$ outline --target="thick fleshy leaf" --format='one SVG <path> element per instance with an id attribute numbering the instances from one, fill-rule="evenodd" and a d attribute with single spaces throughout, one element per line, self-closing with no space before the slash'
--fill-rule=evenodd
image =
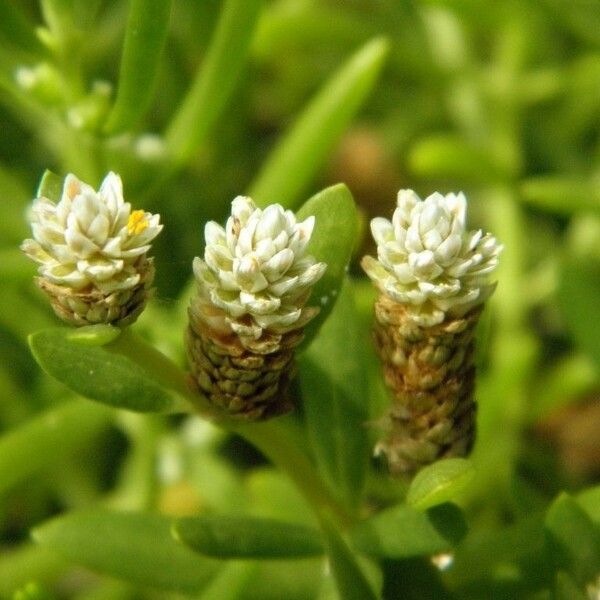
<path id="1" fill-rule="evenodd" d="M 468 486 L 475 473 L 473 466 L 469 460 L 458 458 L 452 458 L 439 461 L 422 469 L 412 481 L 406 496 L 406 503 L 421 510 L 453 500 Z"/>
<path id="2" fill-rule="evenodd" d="M 265 519 L 250 517 L 208 515 L 204 516 L 183 518 L 176 521 L 172 531 L 175 539 L 197 552 L 207 556 L 224 559 L 239 558 L 265 559 L 280 558 L 299 558 L 323 554 L 323 547 L 319 532 L 311 528 L 272 519 Z"/>
<path id="3" fill-rule="evenodd" d="M 324 522 L 324 531 L 326 539 L 326 545 L 332 572 L 335 579 L 340 600 L 377 600 L 377 595 L 374 590 L 358 560 L 346 542 L 331 524 Z"/>
<path id="4" fill-rule="evenodd" d="M 34 529 L 32 534 L 35 541 L 42 546 L 52 550 L 72 563 L 83 566 L 102 574 L 140 585 L 182 592 L 199 592 L 220 567 L 219 563 L 202 557 L 176 542 L 170 534 L 170 520 L 160 515 L 92 509 L 67 514 L 52 520 Z"/>
<path id="5" fill-rule="evenodd" d="M 159 384 L 151 371 L 144 368 L 128 357 L 113 351 L 114 346 L 97 346 L 85 341 L 85 336 L 64 328 L 54 328 L 36 332 L 29 337 L 29 343 L 35 359 L 46 372 L 60 381 L 72 390 L 88 398 L 116 407 L 141 412 L 170 412 L 178 409 L 175 396 Z"/>
<path id="6" fill-rule="evenodd" d="M 359 334 L 358 323 L 351 285 L 345 284 L 342 289 L 336 307 L 322 328 L 320 334 L 302 357 L 300 367 L 303 402 L 309 439 L 320 470 L 334 491 L 349 505 L 356 506 L 360 503 L 360 497 L 370 453 L 367 425 L 369 415 L 367 378 L 357 366 L 365 363 L 365 345 Z"/>
<path id="7" fill-rule="evenodd" d="M 399 505 L 384 511 L 358 525 L 351 533 L 355 546 L 363 552 L 376 557 L 399 558 L 427 555 L 448 551 L 459 542 L 466 532 L 466 526 L 462 512 L 454 505 L 446 503 L 436 506 L 424 512 L 405 505 Z"/>
<path id="8" fill-rule="evenodd" d="M 554 502 L 547 513 L 545 523 L 549 553 L 556 568 L 566 570 L 580 585 L 584 585 L 596 579 L 600 570 L 600 531 L 576 500 L 563 492 Z"/>
<path id="9" fill-rule="evenodd" d="M 165 44 L 169 26 L 172 0 L 131 0 L 121 63 L 118 88 L 115 103 L 107 121 L 106 130 L 110 133 L 117 133 L 134 126 L 147 110 L 152 100 L 160 64 L 161 55 Z"/>
<path id="10" fill-rule="evenodd" d="M 249 195 L 262 207 L 276 201 L 286 207 L 294 207 L 300 199 L 303 190 L 310 182 L 345 129 L 364 102 L 376 82 L 388 50 L 387 40 L 379 38 L 369 42 L 356 53 L 337 71 L 312 100 L 293 126 L 274 150 L 251 187 Z"/>
<path id="11" fill-rule="evenodd" d="M 315 286 L 308 304 L 320 307 L 320 312 L 308 325 L 305 330 L 305 338 L 302 347 L 306 347 L 310 343 L 333 308 L 347 270 L 355 243 L 359 225 L 357 210 L 351 192 L 344 184 L 337 184 L 321 191 L 304 203 L 297 213 L 297 217 L 300 222 L 310 216 L 315 216 L 315 226 L 306 252 L 314 257 L 317 261 L 326 263 L 327 267 L 325 273 Z"/>
<path id="12" fill-rule="evenodd" d="M 597 332 L 597 328 L 589 325 L 597 322 L 598 314 L 598 298 L 600 298 L 600 261 L 573 259 L 564 261 L 558 295 L 563 316 L 576 344 L 584 352 L 600 367 L 600 337 Z"/>
<path id="13" fill-rule="evenodd" d="M 37 191 L 37 197 L 44 197 L 55 203 L 59 202 L 61 198 L 63 185 L 63 178 L 49 170 L 46 170 L 42 176 Z"/>
<path id="14" fill-rule="evenodd" d="M 201 145 L 209 131 L 218 118 L 230 97 L 247 58 L 248 50 L 260 12 L 262 0 L 227 0 L 224 4 L 217 28 L 205 58 L 188 93 L 165 134 L 170 156 L 178 163 L 185 163 Z"/>
<path id="15" fill-rule="evenodd" d="M 75 451 L 111 424 L 112 416 L 111 411 L 101 406 L 94 406 L 82 401 L 70 401 L 45 412 L 0 437 L 0 495 L 41 469 L 54 464 L 59 458 Z"/>

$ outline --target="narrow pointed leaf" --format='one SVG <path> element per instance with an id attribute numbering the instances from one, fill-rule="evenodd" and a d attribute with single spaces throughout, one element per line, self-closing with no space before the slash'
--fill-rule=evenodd
<path id="1" fill-rule="evenodd" d="M 323 547 L 319 532 L 314 529 L 277 520 L 248 517 L 220 516 L 213 515 L 178 519 L 173 527 L 173 534 L 178 541 L 196 551 L 207 556 L 224 559 L 239 558 L 267 559 L 272 558 L 298 558 L 323 554 Z"/>
<path id="2" fill-rule="evenodd" d="M 37 197 L 44 197 L 55 203 L 59 202 L 61 198 L 63 185 L 63 179 L 58 175 L 49 170 L 46 170 L 43 175 L 38 186 Z"/>
<path id="3" fill-rule="evenodd" d="M 273 152 L 251 187 L 249 195 L 261 206 L 276 202 L 291 208 L 297 204 L 305 187 L 310 184 L 332 149 L 373 88 L 377 79 L 388 51 L 388 42 L 379 38 L 369 42 L 351 57 L 323 86 Z"/>
<path id="4" fill-rule="evenodd" d="M 439 461 L 422 469 L 412 481 L 406 496 L 406 503 L 418 509 L 423 510 L 452 500 L 465 489 L 472 480 L 475 473 L 472 463 L 468 460 L 459 458 L 452 458 Z"/>
<path id="5" fill-rule="evenodd" d="M 533 206 L 552 213 L 564 215 L 571 215 L 578 212 L 585 211 L 600 213 L 600 193 L 596 181 L 579 178 L 570 178 L 551 176 L 544 176 L 525 180 L 521 185 L 520 190 L 522 199 Z"/>
<path id="6" fill-rule="evenodd" d="M 358 549 L 367 554 L 378 557 L 395 558 L 403 558 L 433 554 L 447 551 L 454 547 L 466 532 L 466 526 L 462 512 L 453 504 L 442 504 L 423 512 L 405 505 L 400 505 L 386 510 L 357 526 L 352 533 L 353 542 Z"/>
<path id="7" fill-rule="evenodd" d="M 357 366 L 364 363 L 365 344 L 358 334 L 358 321 L 351 287 L 346 284 L 342 288 L 336 307 L 322 328 L 321 332 L 301 359 L 301 381 L 308 434 L 320 470 L 332 488 L 348 505 L 355 506 L 360 503 L 360 497 L 370 453 L 366 422 L 369 416 L 367 379 Z"/>
<path id="8" fill-rule="evenodd" d="M 170 520 L 159 515 L 128 512 L 119 512 L 100 509 L 91 509 L 70 513 L 52 520 L 36 528 L 32 534 L 35 541 L 42 546 L 52 550 L 72 563 L 86 567 L 96 572 L 140 585 L 175 591 L 192 593 L 201 590 L 219 568 L 219 563 L 199 556 L 173 539 L 170 533 Z"/>
<path id="9" fill-rule="evenodd" d="M 579 584 L 584 585 L 595 579 L 600 571 L 600 531 L 583 509 L 573 498 L 563 493 L 557 499 L 550 508 L 546 516 L 545 529 L 548 539 L 549 553 L 556 568 L 561 568 L 568 572 Z"/>
<path id="10" fill-rule="evenodd" d="M 0 495 L 41 469 L 54 464 L 59 458 L 75 451 L 111 424 L 112 413 L 104 407 L 91 405 L 82 401 L 70 401 L 45 412 L 0 437 Z"/>
<path id="11" fill-rule="evenodd" d="M 183 103 L 173 119 L 166 133 L 166 140 L 170 154 L 174 161 L 179 164 L 185 163 L 201 145 L 209 131 L 220 115 L 230 97 L 247 58 L 249 47 L 260 12 L 262 0 L 226 0 L 217 27 L 206 56 Z"/>
<path id="12" fill-rule="evenodd" d="M 356 557 L 346 542 L 335 528 L 328 523 L 324 523 L 324 531 L 326 538 L 326 545 L 332 571 L 338 590 L 340 600 L 377 600 L 377 596 L 361 567 Z"/>
<path id="13" fill-rule="evenodd" d="M 358 216 L 354 201 L 350 192 L 343 183 L 328 187 L 311 198 L 297 211 L 297 217 L 300 222 L 310 216 L 315 216 L 315 226 L 307 252 L 317 260 L 326 264 L 328 269 L 314 287 L 308 304 L 320 307 L 320 313 L 307 326 L 302 347 L 307 347 L 315 336 L 334 306 L 345 276 L 355 243 L 358 229 Z"/>
<path id="14" fill-rule="evenodd" d="M 88 398 L 116 407 L 141 412 L 168 412 L 176 409 L 175 398 L 153 378 L 152 374 L 128 357 L 111 351 L 105 346 L 88 345 L 72 339 L 73 333 L 70 329 L 56 328 L 39 331 L 30 336 L 29 343 L 35 359 L 46 372 L 60 381 L 72 390 Z"/>
<path id="15" fill-rule="evenodd" d="M 131 0 L 120 69 L 119 82 L 116 99 L 106 125 L 106 131 L 112 134 L 120 132 L 132 127 L 141 119 L 151 103 L 156 83 L 160 60 L 168 32 L 172 0 Z"/>

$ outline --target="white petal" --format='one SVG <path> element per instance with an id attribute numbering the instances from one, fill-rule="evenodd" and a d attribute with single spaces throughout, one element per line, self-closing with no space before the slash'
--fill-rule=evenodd
<path id="1" fill-rule="evenodd" d="M 256 315 L 263 315 L 275 312 L 281 306 L 281 299 L 274 297 L 269 297 L 257 296 L 254 294 L 250 294 L 246 292 L 240 292 L 239 298 L 243 306 L 245 306 L 249 313 Z"/>
<path id="2" fill-rule="evenodd" d="M 225 233 L 224 229 L 220 225 L 213 221 L 208 221 L 205 226 L 204 233 L 205 241 L 207 245 L 211 245 L 216 244 L 221 245 L 225 245 L 226 239 Z"/>
<path id="3" fill-rule="evenodd" d="M 99 193 L 104 200 L 106 206 L 111 215 L 117 216 L 124 203 L 122 182 L 120 177 L 113 172 L 109 172 L 102 182 L 99 191 Z"/>
<path id="4" fill-rule="evenodd" d="M 281 231 L 286 229 L 287 221 L 283 208 L 279 205 L 275 204 L 267 207 L 263 212 L 257 226 L 255 235 L 256 240 L 267 239 L 274 239 Z"/>
<path id="5" fill-rule="evenodd" d="M 271 282 L 275 281 L 284 275 L 294 261 L 295 257 L 293 251 L 288 248 L 286 248 L 276 254 L 263 265 L 262 271 L 266 278 Z"/>
<path id="6" fill-rule="evenodd" d="M 79 258 L 88 258 L 100 251 L 100 248 L 84 235 L 75 229 L 70 228 L 65 231 L 65 240 L 70 250 Z"/>

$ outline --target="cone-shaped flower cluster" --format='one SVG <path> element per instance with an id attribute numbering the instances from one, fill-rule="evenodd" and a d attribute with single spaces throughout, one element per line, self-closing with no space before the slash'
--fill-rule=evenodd
<path id="1" fill-rule="evenodd" d="M 442 195 L 436 192 L 423 201 L 411 190 L 401 190 L 398 195 L 398 203 L 391 222 L 384 218 L 374 218 L 371 224 L 372 233 L 377 244 L 378 258 L 364 257 L 363 268 L 381 291 L 397 302 L 405 305 L 407 314 L 420 326 L 431 326 L 442 322 L 447 315 L 462 316 L 475 306 L 484 302 L 493 291 L 494 285 L 487 282 L 487 277 L 496 267 L 501 249 L 493 236 L 478 231 L 466 232 L 466 199 L 462 193 Z"/>
<path id="2" fill-rule="evenodd" d="M 443 195 L 436 193 L 422 200 L 411 190 L 401 190 L 398 195 L 398 204 L 391 222 L 383 218 L 373 219 L 371 229 L 378 248 L 378 260 L 367 256 L 361 265 L 382 293 L 375 307 L 375 342 L 383 363 L 385 379 L 394 396 L 394 401 L 382 424 L 385 433 L 376 450 L 386 455 L 391 470 L 396 473 L 412 471 L 439 458 L 466 455 L 474 439 L 475 406 L 473 398 L 475 375 L 473 358 L 475 329 L 483 304 L 496 287 L 487 279 L 497 266 L 501 247 L 492 235 L 466 230 L 466 199 L 462 193 Z"/>
<path id="3" fill-rule="evenodd" d="M 200 390 L 216 405 L 232 414 L 251 419 L 264 418 L 287 411 L 290 407 L 285 399 L 285 390 L 292 373 L 293 351 L 302 338 L 304 325 L 317 314 L 318 308 L 305 306 L 313 286 L 323 274 L 326 266 L 305 253 L 314 225 L 314 216 L 298 223 L 293 212 L 284 210 L 280 205 L 272 205 L 263 210 L 257 208 L 250 198 L 239 196 L 233 200 L 231 214 L 224 228 L 214 222 L 207 223 L 205 230 L 206 247 L 203 259 L 195 258 L 194 271 L 199 290 L 190 307 L 190 326 L 188 332 L 188 352 L 193 375 Z"/>
<path id="4" fill-rule="evenodd" d="M 121 181 L 118 175 L 109 172 L 97 192 L 70 173 L 65 179 L 61 198 L 57 204 L 42 196 L 34 201 L 30 215 L 34 239 L 25 240 L 21 247 L 26 254 L 40 265 L 37 284 L 50 298 L 55 312 L 64 320 L 76 325 L 103 323 L 125 325 L 134 321 L 142 310 L 149 295 L 154 273 L 152 260 L 146 257 L 151 242 L 161 230 L 158 216 L 139 210 L 131 211 L 131 204 L 124 202 Z"/>

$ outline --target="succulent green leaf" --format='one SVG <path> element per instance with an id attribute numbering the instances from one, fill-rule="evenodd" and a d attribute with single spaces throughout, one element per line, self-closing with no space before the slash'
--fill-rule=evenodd
<path id="1" fill-rule="evenodd" d="M 115 103 L 108 117 L 105 130 L 111 134 L 118 133 L 132 127 L 141 119 L 151 103 L 156 84 L 161 55 L 165 44 L 169 26 L 172 0 L 130 0 L 130 6 L 121 63 L 118 88 Z"/>
<path id="2" fill-rule="evenodd" d="M 85 345 L 94 346 L 103 346 L 117 339 L 121 333 L 121 329 L 117 327 L 105 324 L 99 324 L 80 327 L 71 331 L 68 337 L 70 341 Z"/>
<path id="3" fill-rule="evenodd" d="M 466 526 L 462 512 L 454 504 L 445 503 L 434 507 L 424 512 L 415 509 L 406 505 L 399 505 L 384 511 L 358 525 L 352 532 L 352 538 L 355 546 L 363 552 L 372 556 L 390 558 L 405 558 L 432 554 L 447 551 L 456 545 L 466 532 Z"/>
<path id="4" fill-rule="evenodd" d="M 356 207 L 350 191 L 344 184 L 337 184 L 323 190 L 310 198 L 297 212 L 297 217 L 300 222 L 310 216 L 315 216 L 315 227 L 306 253 L 313 256 L 319 262 L 324 262 L 327 266 L 324 276 L 314 286 L 308 305 L 320 306 L 320 312 L 305 329 L 305 337 L 302 347 L 307 347 L 316 335 L 320 327 L 324 323 L 334 306 L 348 267 L 354 246 L 359 225 Z"/>
<path id="5" fill-rule="evenodd" d="M 181 164 L 186 162 L 203 142 L 210 129 L 218 118 L 232 94 L 241 71 L 246 61 L 250 44 L 259 15 L 262 4 L 261 0 L 227 0 L 224 4 L 217 28 L 204 61 L 200 68 L 188 93 L 166 132 L 166 140 L 170 154 L 175 162 Z"/>
<path id="6" fill-rule="evenodd" d="M 39 415 L 0 437 L 0 495 L 41 469 L 54 464 L 59 458 L 75 451 L 104 429 L 108 427 L 112 419 L 111 412 L 105 408 L 78 401 L 74 402 L 69 401 Z"/>
<path id="7" fill-rule="evenodd" d="M 208 515 L 204 516 L 183 518 L 176 521 L 172 530 L 175 539 L 197 552 L 207 556 L 224 559 L 239 558 L 250 559 L 299 558 L 323 554 L 323 547 L 320 534 L 317 530 L 308 527 L 271 519 L 247 517 Z"/>
<path id="8" fill-rule="evenodd" d="M 91 399 L 116 407 L 141 412 L 167 412 L 176 409 L 174 397 L 153 378 L 153 374 L 126 356 L 110 351 L 107 346 L 88 345 L 80 340 L 72 339 L 73 333 L 70 329 L 54 328 L 36 332 L 29 337 L 29 344 L 35 359 L 46 372 L 60 381 L 73 391 Z"/>
<path id="9" fill-rule="evenodd" d="M 329 557 L 331 568 L 338 590 L 340 600 L 376 600 L 377 596 L 361 565 L 349 546 L 336 529 L 329 523 L 325 521 L 322 526 L 325 534 L 327 552 Z"/>
<path id="10" fill-rule="evenodd" d="M 584 260 L 574 258 L 565 260 L 562 270 L 558 293 L 559 302 L 566 324 L 576 343 L 582 351 L 589 355 L 596 365 L 600 367 L 600 338 L 595 327 L 589 325 L 596 322 L 598 317 L 598 298 L 600 298 L 600 261 Z"/>
<path id="11" fill-rule="evenodd" d="M 359 334 L 359 326 L 351 286 L 347 284 L 342 287 L 336 307 L 322 328 L 321 332 L 301 359 L 301 383 L 307 428 L 310 442 L 320 470 L 332 488 L 351 507 L 359 504 L 370 452 L 367 425 L 369 415 L 367 379 L 357 365 L 364 364 L 365 345 Z"/>
<path id="12" fill-rule="evenodd" d="M 274 150 L 251 187 L 249 194 L 258 204 L 265 206 L 276 201 L 286 207 L 294 207 L 301 197 L 303 190 L 310 182 L 374 86 L 388 51 L 388 44 L 385 39 L 375 38 L 362 47 L 327 81 Z"/>
<path id="13" fill-rule="evenodd" d="M 37 197 L 44 197 L 55 203 L 59 202 L 62 194 L 63 182 L 63 178 L 49 170 L 46 170 L 42 176 L 37 191 Z"/>
<path id="14" fill-rule="evenodd" d="M 421 510 L 453 500 L 465 489 L 472 480 L 475 473 L 475 469 L 469 460 L 458 458 L 449 458 L 437 462 L 422 469 L 415 477 L 411 483 L 406 498 L 407 504 Z"/>
<path id="15" fill-rule="evenodd" d="M 144 513 L 108 511 L 101 508 L 69 513 L 54 519 L 34 529 L 32 533 L 34 540 L 42 546 L 52 550 L 72 563 L 86 567 L 101 574 L 124 580 L 132 583 L 166 590 L 191 593 L 200 591 L 219 568 L 219 563 L 199 556 L 173 539 L 170 533 L 170 520 L 159 515 Z"/>
<path id="16" fill-rule="evenodd" d="M 600 570 L 600 531 L 576 500 L 564 492 L 553 503 L 547 513 L 545 523 L 545 528 L 549 553 L 556 568 L 566 570 L 580 585 L 584 585 L 596 579 Z"/>

